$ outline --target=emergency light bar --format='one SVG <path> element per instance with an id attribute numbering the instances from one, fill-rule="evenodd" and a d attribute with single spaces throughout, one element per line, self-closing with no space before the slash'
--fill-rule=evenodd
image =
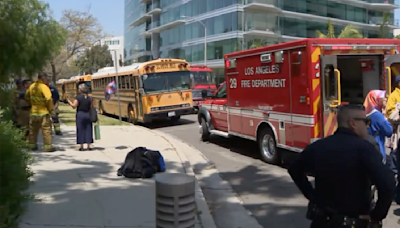
<path id="1" fill-rule="evenodd" d="M 339 46 L 329 45 L 319 45 L 322 49 L 329 50 L 389 50 L 397 48 L 397 45 L 343 45 Z"/>

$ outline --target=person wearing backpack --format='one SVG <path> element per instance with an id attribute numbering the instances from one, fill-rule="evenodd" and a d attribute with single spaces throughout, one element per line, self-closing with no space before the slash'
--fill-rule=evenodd
<path id="1" fill-rule="evenodd" d="M 373 136 L 377 143 L 379 147 L 379 152 L 382 154 L 384 162 L 386 159 L 386 148 L 385 144 L 386 140 L 386 137 L 392 137 L 393 129 L 391 124 L 385 117 L 382 112 L 384 107 L 384 103 L 386 92 L 383 90 L 371 90 L 367 95 L 363 104 L 366 110 L 367 116 L 369 122 L 368 133 Z"/>

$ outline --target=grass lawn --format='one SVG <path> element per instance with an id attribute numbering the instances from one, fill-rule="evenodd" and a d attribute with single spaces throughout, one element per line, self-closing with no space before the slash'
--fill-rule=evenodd
<path id="1" fill-rule="evenodd" d="M 66 125 L 69 126 L 75 126 L 75 121 L 76 109 L 74 109 L 68 105 L 63 103 L 60 103 L 59 108 L 60 112 L 59 116 L 61 123 Z M 99 124 L 102 126 L 121 125 L 131 125 L 127 122 L 123 122 L 125 121 L 120 122 L 118 119 L 98 114 Z"/>

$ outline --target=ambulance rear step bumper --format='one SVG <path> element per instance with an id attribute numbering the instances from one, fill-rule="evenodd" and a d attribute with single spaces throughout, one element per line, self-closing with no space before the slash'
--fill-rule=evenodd
<path id="1" fill-rule="evenodd" d="M 210 130 L 210 133 L 216 135 L 221 136 L 227 138 L 229 137 L 229 133 L 217 130 Z"/>

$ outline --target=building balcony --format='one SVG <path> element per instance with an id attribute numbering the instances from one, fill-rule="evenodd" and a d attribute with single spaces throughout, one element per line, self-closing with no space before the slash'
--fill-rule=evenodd
<path id="1" fill-rule="evenodd" d="M 385 11 L 390 11 L 399 8 L 400 0 L 328 0 L 335 2 L 342 3 L 354 6 L 359 7 L 376 10 Z"/>
<path id="2" fill-rule="evenodd" d="M 153 1 L 151 0 L 139 0 L 139 3 L 150 3 Z"/>
<path id="3" fill-rule="evenodd" d="M 280 29 L 275 26 L 266 26 L 265 24 L 261 25 L 254 25 L 250 24 L 248 25 L 247 25 L 243 34 L 244 37 L 248 37 L 267 38 L 279 38 L 281 37 L 281 33 Z"/>
<path id="4" fill-rule="evenodd" d="M 161 25 L 155 27 L 150 29 L 149 31 L 148 29 L 148 32 L 155 33 L 160 33 L 162 31 L 173 28 L 180 25 L 184 24 L 187 22 L 184 20 L 178 20 L 174 21 Z"/>
<path id="5" fill-rule="evenodd" d="M 382 23 L 383 17 L 369 17 L 368 24 L 373 25 L 379 25 L 379 27 Z M 396 27 L 396 28 L 400 26 L 399 20 L 393 19 L 391 19 L 387 24 L 388 26 L 392 26 Z"/>
<path id="6" fill-rule="evenodd" d="M 345 20 L 341 19 L 326 17 L 309 14 L 302 13 L 291 11 L 285 11 L 286 10 L 282 11 L 282 16 L 286 16 L 296 17 L 296 18 L 305 20 L 310 21 L 327 22 L 329 19 L 333 24 L 346 26 L 350 24 L 356 26 L 361 29 L 376 29 L 381 24 L 374 24 L 366 22 L 364 23 Z M 391 25 L 390 22 L 388 27 L 392 29 L 395 29 L 400 28 L 396 25 Z"/>
<path id="7" fill-rule="evenodd" d="M 398 9 L 399 7 L 399 0 L 367 0 L 367 1 L 371 6 L 373 9 L 380 10 L 391 10 Z"/>
<path id="8" fill-rule="evenodd" d="M 157 28 L 159 25 L 160 27 L 160 21 L 155 21 L 151 23 L 146 26 L 146 31 L 142 33 L 142 37 L 143 36 L 147 38 L 150 38 L 153 32 L 152 29 Z"/>
<path id="9" fill-rule="evenodd" d="M 159 14 L 163 11 L 162 10 L 159 3 L 155 3 L 150 5 L 147 7 L 147 14 L 153 15 L 154 14 Z"/>
<path id="10" fill-rule="evenodd" d="M 151 20 L 151 14 L 145 13 L 143 11 L 142 15 L 131 23 L 130 26 L 136 26 L 141 24 L 147 21 Z"/>
<path id="11" fill-rule="evenodd" d="M 280 13 L 282 10 L 278 7 L 277 6 L 277 1 L 275 0 L 247 0 L 244 5 L 243 8 L 244 11 L 250 11 L 265 12 Z"/>

